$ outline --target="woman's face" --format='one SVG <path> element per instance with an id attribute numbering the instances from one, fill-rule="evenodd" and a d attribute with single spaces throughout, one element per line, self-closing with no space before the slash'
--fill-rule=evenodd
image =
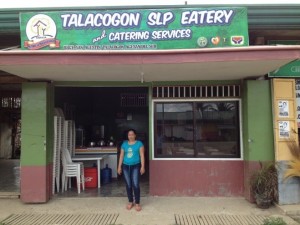
<path id="1" fill-rule="evenodd" d="M 129 131 L 128 134 L 128 140 L 131 141 L 135 141 L 136 137 L 135 133 L 133 131 Z"/>

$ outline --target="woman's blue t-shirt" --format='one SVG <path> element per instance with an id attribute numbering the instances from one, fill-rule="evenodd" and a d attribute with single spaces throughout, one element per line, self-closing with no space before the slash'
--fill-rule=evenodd
<path id="1" fill-rule="evenodd" d="M 121 147 L 124 151 L 124 156 L 123 163 L 127 165 L 133 165 L 137 164 L 141 162 L 140 156 L 140 152 L 139 151 L 142 146 L 143 148 L 143 144 L 141 141 L 137 141 L 133 144 L 129 144 L 128 141 L 124 141 Z"/>

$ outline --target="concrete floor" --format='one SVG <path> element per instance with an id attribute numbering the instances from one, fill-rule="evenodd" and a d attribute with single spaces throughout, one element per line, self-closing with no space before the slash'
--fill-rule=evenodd
<path id="1" fill-rule="evenodd" d="M 299 223 L 300 225 L 300 204 L 295 204 L 291 205 L 279 205 L 277 206 L 284 214 L 289 216 Z"/>
<path id="2" fill-rule="evenodd" d="M 256 205 L 248 202 L 243 198 L 220 198 L 190 197 L 141 197 L 141 202 L 143 209 L 141 212 L 137 212 L 133 209 L 129 211 L 125 209 L 127 202 L 126 197 L 113 197 L 71 198 L 63 198 L 57 197 L 45 204 L 24 204 L 18 199 L 2 199 L 0 202 L 0 221 L 12 214 L 77 214 L 110 213 L 118 213 L 119 215 L 116 224 L 121 225 L 175 225 L 174 214 L 199 215 L 256 215 L 265 216 L 282 217 L 290 225 L 296 225 L 297 223 L 289 217 L 285 215 L 281 210 L 274 206 L 266 210 L 258 209 Z"/>
<path id="3" fill-rule="evenodd" d="M 0 159 L 0 194 L 1 192 L 10 193 L 19 193 L 20 189 L 20 160 L 18 159 Z"/>
<path id="4" fill-rule="evenodd" d="M 7 159 L 9 160 L 0 159 L 0 195 L 19 195 L 20 191 L 20 160 L 16 159 Z M 115 179 L 109 184 L 102 185 L 100 189 L 96 188 L 86 188 L 86 190 L 80 194 L 77 193 L 77 189 L 75 188 L 68 189 L 67 192 L 55 194 L 60 197 L 126 197 L 125 183 L 122 177 L 118 179 Z M 146 198 L 149 194 L 149 177 L 143 176 L 140 183 L 141 189 L 141 196 Z"/>
<path id="5" fill-rule="evenodd" d="M 157 197 L 149 196 L 149 183 L 145 176 L 141 182 L 141 202 L 143 209 L 140 213 L 133 210 L 129 211 L 125 209 L 127 202 L 124 179 L 115 180 L 111 183 L 102 186 L 101 189 L 93 188 L 87 189 L 79 195 L 75 188 L 71 189 L 64 193 L 57 194 L 46 204 L 23 204 L 20 199 L 0 199 L 0 221 L 12 214 L 25 213 L 61 214 L 96 213 L 119 213 L 117 224 L 128 225 L 175 225 L 174 214 L 199 215 L 257 215 L 281 217 L 290 225 L 299 224 L 289 217 L 299 217 L 299 205 L 270 207 L 272 208 L 265 210 L 257 208 L 255 204 L 251 204 L 243 198 L 216 198 L 194 197 Z M 2 192 L 19 192 L 19 160 L 0 160 L 0 196 Z"/>
<path id="6" fill-rule="evenodd" d="M 103 185 L 102 185 L 100 189 L 96 188 L 87 188 L 82 193 L 78 194 L 77 190 L 78 189 L 73 187 L 67 191 L 63 193 L 61 192 L 56 194 L 58 198 L 59 197 L 77 197 L 81 198 L 88 197 L 125 197 L 127 196 L 126 191 L 125 182 L 122 177 L 118 179 L 113 179 L 111 183 Z M 141 192 L 141 197 L 147 197 L 149 194 L 149 181 L 147 177 L 143 177 L 141 180 L 140 184 Z"/>

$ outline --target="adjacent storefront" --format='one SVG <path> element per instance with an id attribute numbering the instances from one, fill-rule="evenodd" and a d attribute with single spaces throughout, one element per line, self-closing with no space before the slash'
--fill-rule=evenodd
<path id="1" fill-rule="evenodd" d="M 300 60 L 296 60 L 268 74 L 273 80 L 273 88 L 274 92 L 273 103 L 274 113 L 275 111 L 274 120 L 275 150 L 275 158 L 279 167 L 279 203 L 284 204 L 299 203 L 300 199 L 300 185 L 299 180 L 295 177 L 291 178 L 286 181 L 284 177 L 287 166 L 291 160 L 293 160 L 295 156 L 291 153 L 291 143 L 295 142 L 299 143 L 299 80 L 298 80 L 300 73 Z M 277 41 L 270 41 L 270 44 L 277 44 L 296 45 L 300 43 L 300 41 L 294 40 L 287 41 L 279 40 Z M 289 194 L 286 193 L 288 189 Z"/>

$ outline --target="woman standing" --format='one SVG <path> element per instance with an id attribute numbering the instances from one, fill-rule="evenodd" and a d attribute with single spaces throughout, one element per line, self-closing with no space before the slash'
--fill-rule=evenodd
<path id="1" fill-rule="evenodd" d="M 136 211 L 140 211 L 142 209 L 140 205 L 140 188 L 139 183 L 141 174 L 142 176 L 145 172 L 145 165 L 144 146 L 141 141 L 136 140 L 136 132 L 134 129 L 130 129 L 127 133 L 128 140 L 124 141 L 121 147 L 118 169 L 118 174 L 121 175 L 123 171 L 123 173 L 126 184 L 126 189 L 129 202 L 126 207 L 129 211 L 133 207 L 135 202 L 135 206 Z M 135 200 L 134 202 L 133 196 L 133 192 Z"/>

